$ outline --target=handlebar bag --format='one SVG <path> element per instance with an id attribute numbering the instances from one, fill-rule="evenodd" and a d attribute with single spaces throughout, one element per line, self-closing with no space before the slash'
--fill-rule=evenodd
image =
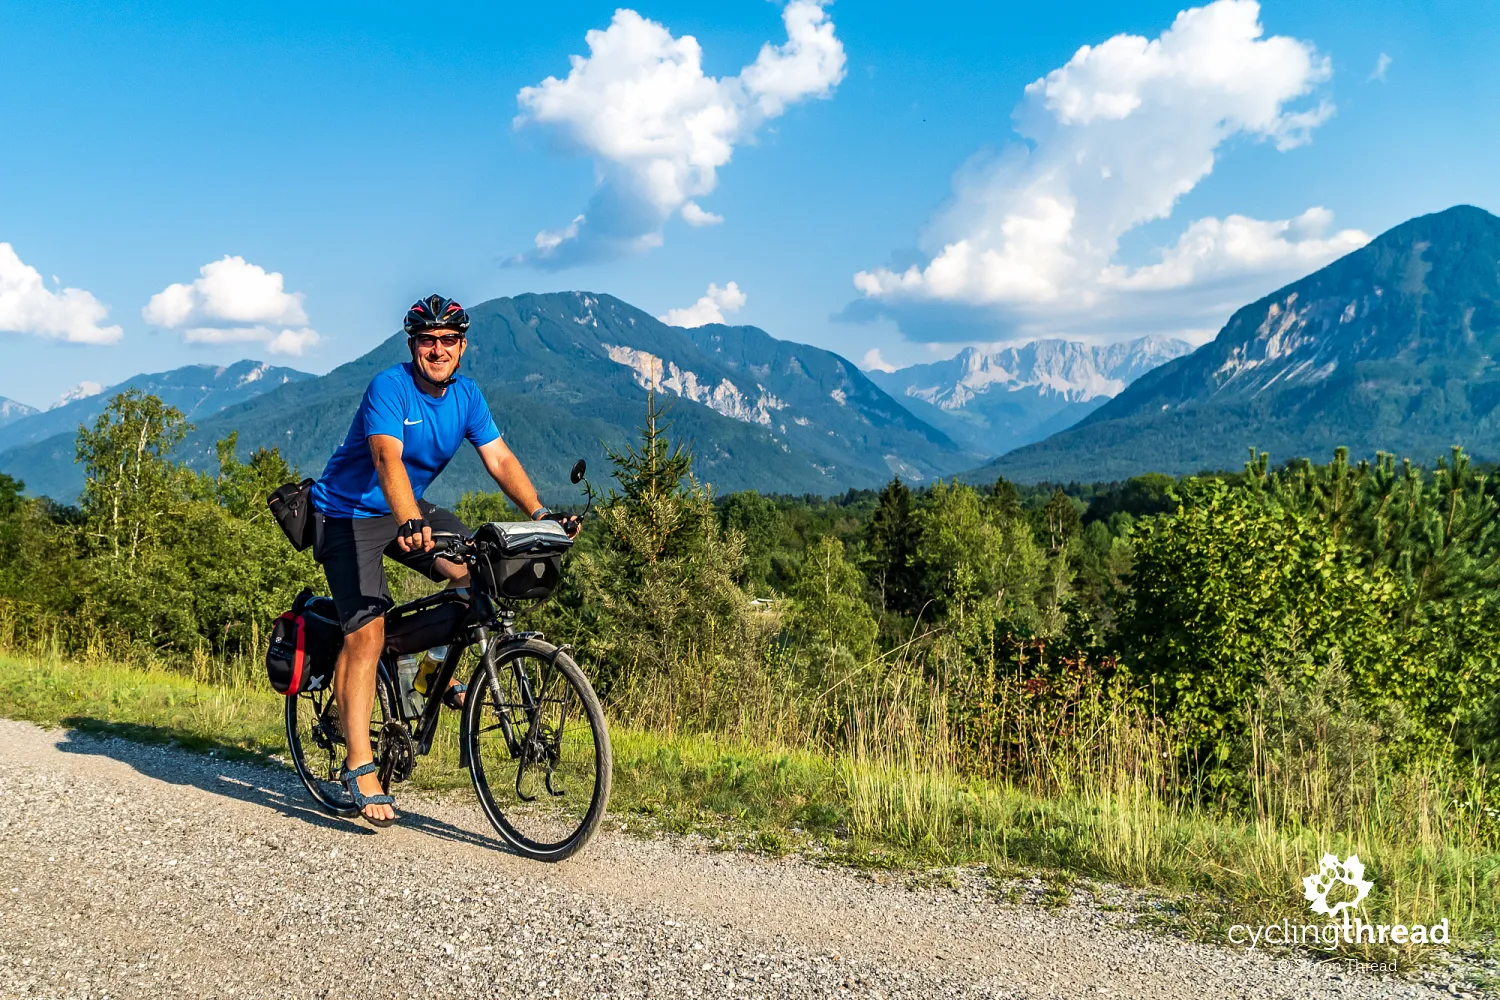
<path id="1" fill-rule="evenodd" d="M 490 592 L 499 597 L 520 600 L 544 599 L 550 595 L 559 581 L 562 556 L 574 542 L 555 520 L 520 522 L 490 522 L 480 527 L 474 537 L 481 543 L 477 567 L 484 576 Z"/>
<path id="2" fill-rule="evenodd" d="M 268 495 L 267 501 L 272 517 L 281 528 L 291 544 L 298 552 L 306 549 L 314 540 L 311 493 L 315 480 L 309 478 L 297 483 L 287 483 Z"/>
<path id="3" fill-rule="evenodd" d="M 292 696 L 308 691 L 328 689 L 343 642 L 343 632 L 332 598 L 312 596 L 310 590 L 304 590 L 295 601 L 292 609 L 279 616 L 273 625 L 266 660 L 268 679 L 277 693 Z"/>

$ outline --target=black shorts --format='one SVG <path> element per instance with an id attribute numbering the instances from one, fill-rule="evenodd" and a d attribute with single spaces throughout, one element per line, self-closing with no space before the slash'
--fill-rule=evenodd
<path id="1" fill-rule="evenodd" d="M 437 581 L 445 579 L 435 569 L 435 553 L 421 551 L 405 552 L 396 543 L 399 524 L 394 515 L 366 518 L 342 518 L 325 516 L 320 511 L 315 518 L 314 556 L 323 566 L 345 634 L 353 632 L 384 614 L 393 605 L 381 557 L 386 556 Z M 433 532 L 470 533 L 455 515 L 424 500 L 418 500 L 418 506 Z"/>

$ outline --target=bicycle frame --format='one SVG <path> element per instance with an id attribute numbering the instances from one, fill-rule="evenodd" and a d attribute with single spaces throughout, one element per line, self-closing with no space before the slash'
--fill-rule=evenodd
<path id="1" fill-rule="evenodd" d="M 396 679 L 393 656 L 383 653 L 380 664 L 397 695 L 394 715 L 412 731 L 417 753 L 422 756 L 428 754 L 443 712 L 442 693 L 447 690 L 464 652 L 473 645 L 481 646 L 481 662 L 492 685 L 496 661 L 505 649 L 542 636 L 540 631 L 514 631 L 514 611 L 502 608 L 495 617 L 500 627 L 498 635 L 489 625 L 463 626 L 450 642 L 443 662 L 429 682 L 429 696 L 420 714 L 413 716 L 409 714 Z M 521 747 L 515 736 L 507 713 L 502 709 L 500 715 L 501 730 L 513 758 L 520 755 Z M 525 704 L 531 704 L 535 699 L 529 679 L 513 662 L 511 668 Z M 460 767 L 468 767 L 466 750 L 461 750 Z M 466 747 L 466 742 L 461 737 L 460 746 Z"/>

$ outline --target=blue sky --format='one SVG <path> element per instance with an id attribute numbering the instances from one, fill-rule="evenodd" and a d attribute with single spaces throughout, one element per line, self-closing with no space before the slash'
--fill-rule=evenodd
<path id="1" fill-rule="evenodd" d="M 857 361 L 905 364 L 951 354 L 962 344 L 1051 334 L 1108 340 L 1150 331 L 1206 337 L 1233 308 L 1411 216 L 1465 202 L 1500 211 L 1498 7 L 1490 3 L 1224 4 L 1174 27 L 1178 4 L 912 4 L 744 0 L 639 3 L 629 25 L 612 5 L 50 3 L 0 5 L 8 56 L 0 67 L 6 146 L 0 171 L 0 334 L 15 360 L 0 368 L 0 395 L 43 406 L 82 380 L 108 385 L 138 372 L 256 357 L 320 372 L 359 355 L 395 330 L 405 304 L 433 289 L 472 303 L 497 295 L 579 288 L 612 293 L 658 315 L 693 306 L 711 283 L 741 291 L 720 297 L 724 318 L 837 350 Z M 612 85 L 718 124 L 707 139 L 632 135 L 635 124 L 599 107 Z M 672 162 L 689 169 L 672 191 L 653 186 Z M 697 39 L 702 67 L 681 65 L 684 35 Z M 619 43 L 608 67 L 584 37 Z M 667 83 L 658 46 L 679 60 Z M 570 79 L 570 55 L 591 61 Z"/>

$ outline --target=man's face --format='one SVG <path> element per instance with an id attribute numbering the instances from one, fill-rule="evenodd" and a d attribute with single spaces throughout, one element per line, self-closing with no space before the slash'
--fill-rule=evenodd
<path id="1" fill-rule="evenodd" d="M 434 382 L 441 382 L 452 376 L 457 369 L 467 344 L 465 336 L 453 330 L 435 330 L 415 335 L 412 339 L 413 359 L 420 367 L 423 375 Z"/>

